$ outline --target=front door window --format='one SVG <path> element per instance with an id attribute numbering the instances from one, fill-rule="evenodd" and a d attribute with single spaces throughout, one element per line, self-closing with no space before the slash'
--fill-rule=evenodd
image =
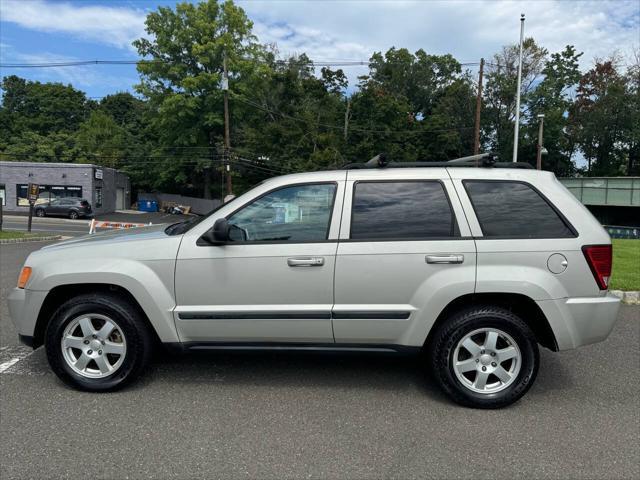
<path id="1" fill-rule="evenodd" d="M 299 185 L 282 188 L 271 192 L 259 198 L 227 219 L 231 227 L 230 236 L 232 241 L 241 242 L 306 242 L 323 241 L 327 239 L 330 225 L 330 221 L 335 194 L 336 185 L 332 183 Z"/>

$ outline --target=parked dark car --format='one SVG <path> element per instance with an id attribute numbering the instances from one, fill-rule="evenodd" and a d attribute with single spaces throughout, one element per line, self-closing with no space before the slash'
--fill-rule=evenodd
<path id="1" fill-rule="evenodd" d="M 92 215 L 92 208 L 88 201 L 84 199 L 74 198 L 61 198 L 52 200 L 48 203 L 35 206 L 35 215 L 39 217 L 52 216 L 64 216 L 73 219 L 84 217 L 88 217 Z"/>

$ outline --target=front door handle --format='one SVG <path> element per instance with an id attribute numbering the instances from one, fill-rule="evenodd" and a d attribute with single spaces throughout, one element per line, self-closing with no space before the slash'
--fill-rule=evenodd
<path id="1" fill-rule="evenodd" d="M 461 264 L 464 260 L 464 256 L 461 254 L 447 254 L 443 255 L 427 255 L 425 259 L 428 264 Z"/>
<path id="2" fill-rule="evenodd" d="M 294 258 L 288 258 L 287 262 L 290 267 L 316 267 L 324 265 L 324 257 L 296 257 Z"/>

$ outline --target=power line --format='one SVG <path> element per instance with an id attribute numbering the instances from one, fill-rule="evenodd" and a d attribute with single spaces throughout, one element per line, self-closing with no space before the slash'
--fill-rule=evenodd
<path id="1" fill-rule="evenodd" d="M 76 155 L 68 154 L 57 154 L 37 153 L 29 154 L 0 152 L 0 158 L 8 157 L 13 158 L 40 158 L 61 159 L 65 158 L 72 159 L 81 159 L 89 161 L 100 160 L 130 160 L 139 159 L 121 166 L 124 167 L 134 167 L 138 165 L 160 165 L 157 160 L 176 160 L 176 156 L 141 156 L 137 157 L 125 156 L 117 156 L 94 154 L 84 152 Z M 290 173 L 290 171 L 267 165 L 262 165 L 241 156 L 232 155 L 231 162 L 265 171 L 269 173 Z M 207 156 L 193 156 L 184 158 L 180 161 L 180 165 L 197 164 L 211 162 L 223 165 L 227 157 L 223 154 L 214 154 Z M 72 165 L 77 164 L 74 162 L 62 162 Z M 40 163 L 52 163 L 50 162 L 37 162 Z"/>
<path id="2" fill-rule="evenodd" d="M 0 68 L 53 68 L 104 65 L 127 65 L 150 64 L 160 64 L 187 65 L 187 64 L 165 60 L 150 59 L 98 60 L 90 60 L 67 61 L 53 62 L 23 63 L 0 63 Z M 360 66 L 370 66 L 373 62 L 365 60 L 323 61 L 324 60 L 314 61 L 300 62 L 295 59 L 285 60 L 265 60 L 245 58 L 240 58 L 240 60 L 263 64 L 270 64 L 286 66 L 337 67 Z M 480 62 L 461 62 L 459 66 L 477 66 Z M 392 62 L 384 61 L 381 65 L 404 65 L 404 62 Z"/>

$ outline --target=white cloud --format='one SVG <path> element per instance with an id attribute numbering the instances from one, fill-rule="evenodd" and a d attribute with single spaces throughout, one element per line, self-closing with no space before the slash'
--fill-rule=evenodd
<path id="1" fill-rule="evenodd" d="M 144 33 L 145 11 L 123 7 L 118 7 L 47 2 L 40 0 L 27 1 L 23 0 L 1 0 L 0 5 L 1 17 L 2 21 L 15 23 L 24 28 L 38 31 L 62 33 L 68 34 L 81 39 L 122 48 L 132 48 L 131 43 L 134 39 L 140 38 Z"/>
<path id="2" fill-rule="evenodd" d="M 257 2 L 240 0 L 240 4 L 254 21 L 256 32 L 262 41 L 276 41 L 282 54 L 307 52 L 312 59 L 324 60 L 331 59 L 367 60 L 372 51 L 385 51 L 392 46 L 409 48 L 412 52 L 420 48 L 435 54 L 451 53 L 462 62 L 478 61 L 480 57 L 490 58 L 504 44 L 517 43 L 519 36 L 519 17 L 521 12 L 526 13 L 525 33 L 552 52 L 562 50 L 567 43 L 584 52 L 582 67 L 587 68 L 595 57 L 605 57 L 615 51 L 627 56 L 640 42 L 640 2 L 635 0 L 595 1 L 579 1 L 547 0 L 498 2 L 489 0 L 467 1 L 317 1 L 301 2 L 281 1 Z"/>

